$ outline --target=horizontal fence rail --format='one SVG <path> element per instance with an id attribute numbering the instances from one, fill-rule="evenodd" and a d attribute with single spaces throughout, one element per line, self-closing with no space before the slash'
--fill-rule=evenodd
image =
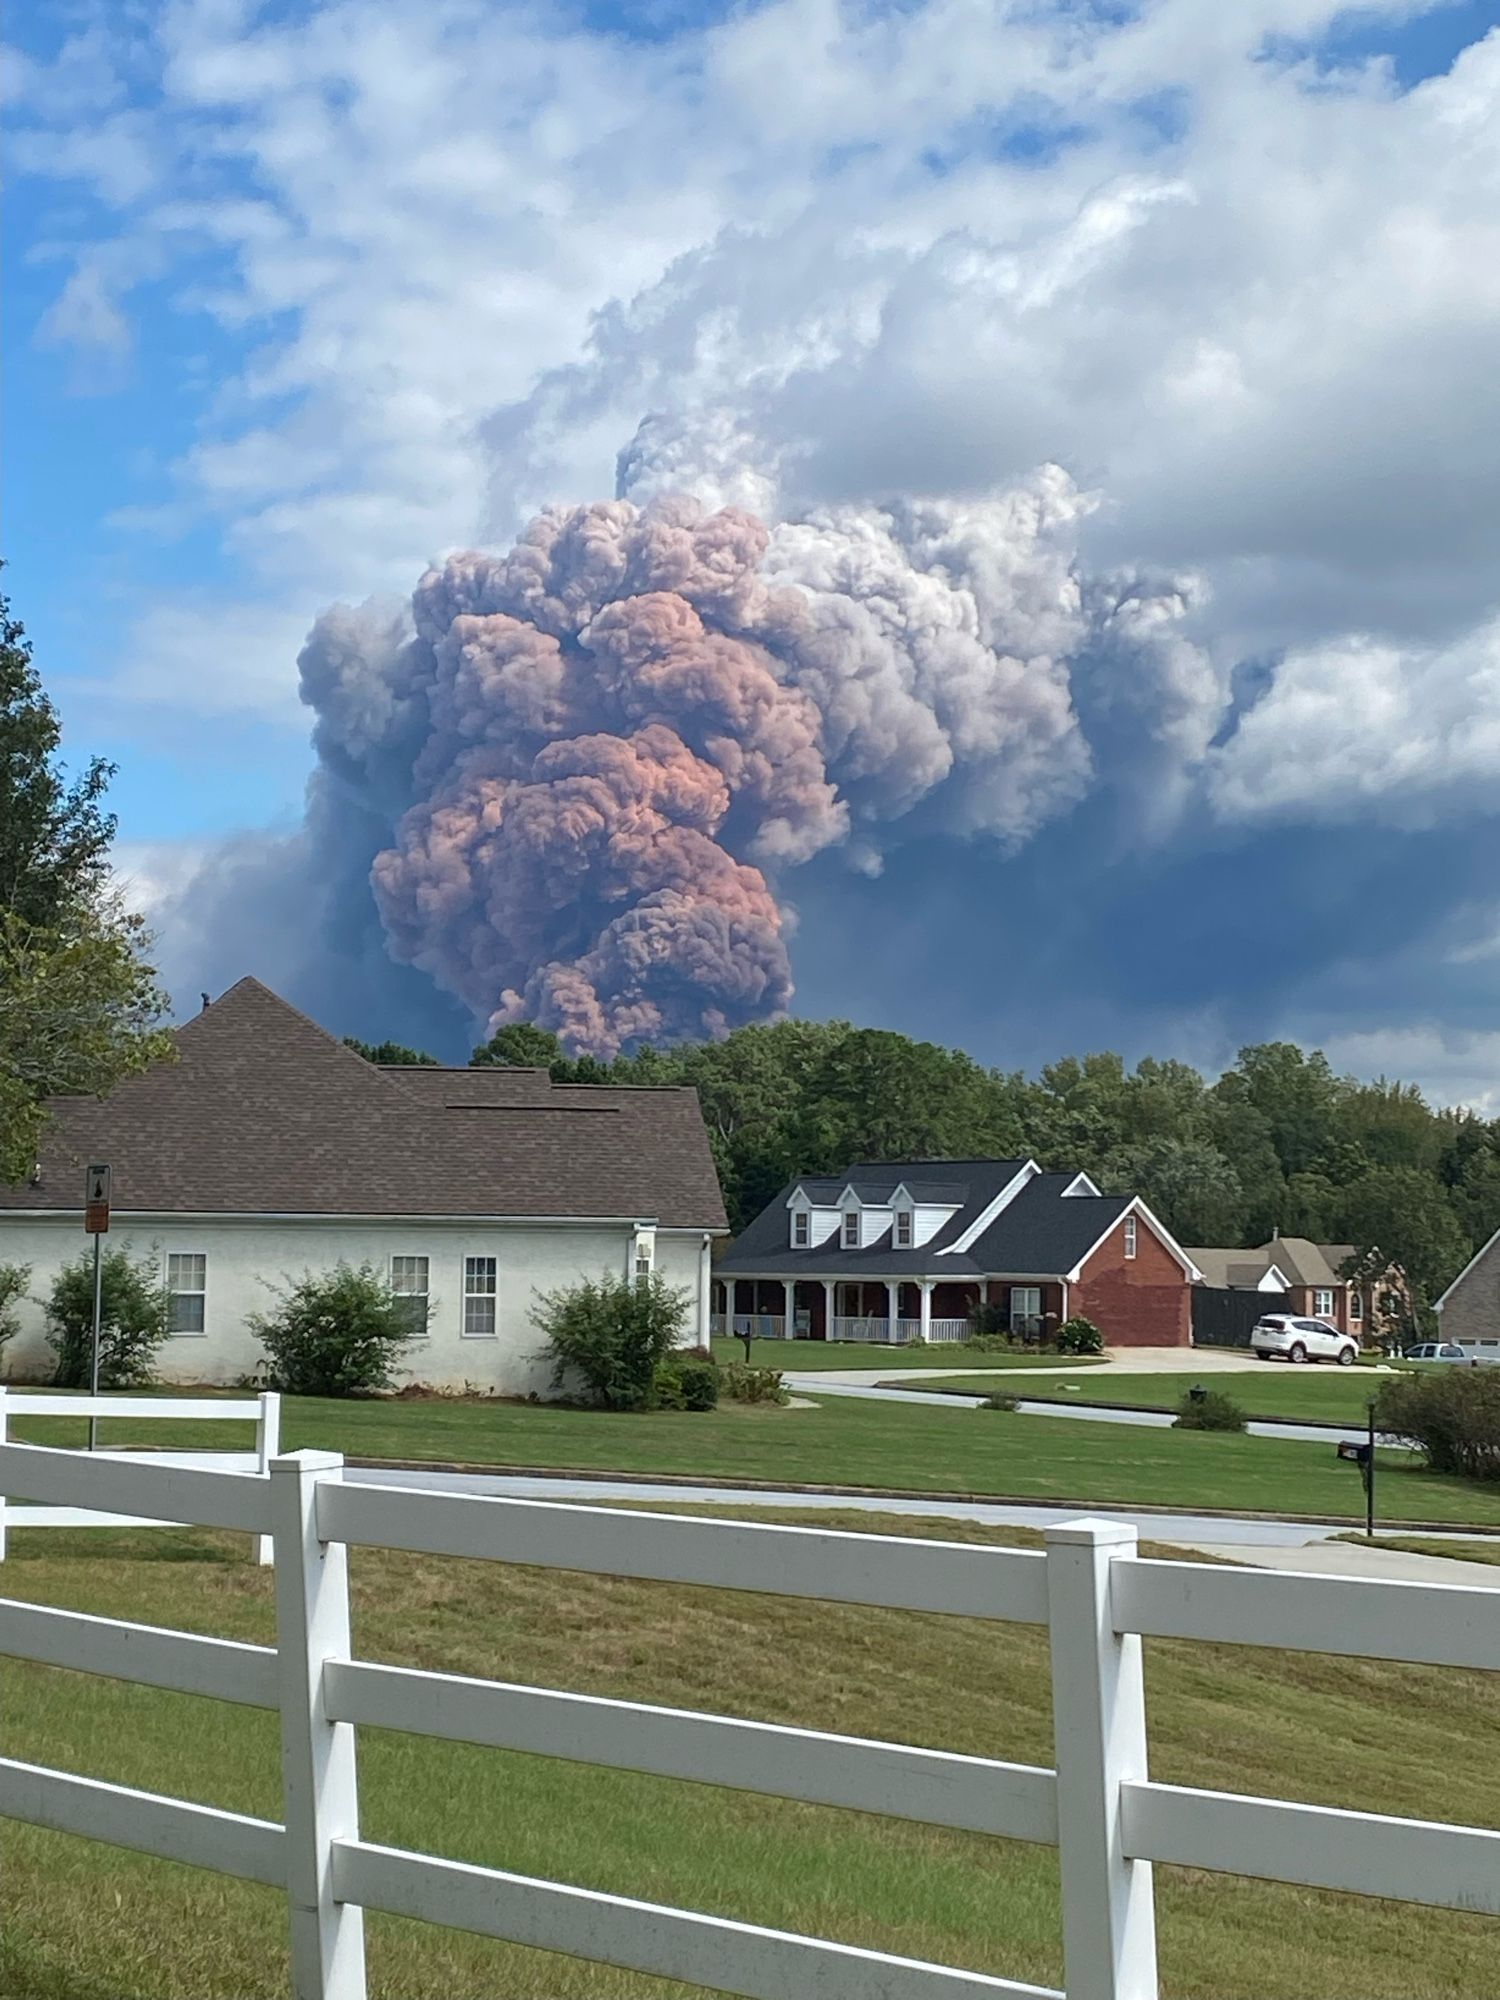
<path id="1" fill-rule="evenodd" d="M 336 1893 L 363 1905 L 760 2000 L 790 2000 L 790 1996 L 816 1996 L 816 2000 L 1026 2000 L 1064 2000 L 1055 1990 L 909 1960 L 821 1940 L 362 1843 L 339 1843 L 333 1853 Z"/>
<path id="2" fill-rule="evenodd" d="M 333 1662 L 324 1671 L 325 1706 L 333 1719 L 833 1806 L 1044 1844 L 1056 1843 L 1055 1775 L 1047 1769 L 753 1721 L 359 1662 Z"/>
<path id="3" fill-rule="evenodd" d="M 280 1452 L 280 1395 L 265 1391 L 253 1399 L 158 1397 L 100 1394 L 88 1395 L 17 1392 L 0 1383 L 0 1450 L 7 1445 L 11 1419 L 70 1417 L 90 1419 L 91 1447 L 98 1419 L 128 1419 L 139 1421 L 253 1422 L 256 1431 L 252 1450 L 150 1451 L 150 1464 L 188 1470 L 229 1471 L 266 1477 L 271 1460 Z M 8 1529 L 157 1527 L 213 1524 L 146 1511 L 67 1503 L 13 1506 L 11 1491 L 0 1476 L 0 1561 L 5 1559 Z M 256 1536 L 257 1557 L 262 1564 L 272 1562 L 272 1539 L 264 1531 Z M 90 1458 L 129 1458 L 130 1454 L 91 1450 Z"/>
<path id="4" fill-rule="evenodd" d="M 1500 1667 L 1500 1593 L 1473 1588 L 1297 1576 L 1140 1558 L 1133 1529 L 1108 1521 L 1062 1521 L 1046 1531 L 1044 1552 L 361 1485 L 328 1453 L 291 1454 L 254 1473 L 0 1444 L 0 1491 L 60 1507 L 104 1508 L 268 1535 L 276 1541 L 277 1646 L 263 1647 L 0 1599 L 0 1655 L 280 1712 L 285 1826 L 0 1757 L 0 1815 L 273 1885 L 286 1891 L 296 2000 L 366 2000 L 362 1909 L 373 1908 L 759 2000 L 1061 2000 L 1052 1989 L 369 1843 L 358 1836 L 356 1729 L 381 1728 L 1053 1846 L 1059 1851 L 1066 1995 L 1073 2000 L 1151 2000 L 1157 1989 L 1152 1867 L 1168 1864 L 1500 1917 L 1500 1832 L 1161 1784 L 1149 1778 L 1141 1637 L 1265 1646 L 1465 1668 Z M 1056 1769 L 763 1722 L 361 1661 L 351 1657 L 347 1565 L 350 1544 L 1050 1627 Z"/>
<path id="5" fill-rule="evenodd" d="M 318 1531 L 323 1540 L 652 1580 L 731 1588 L 748 1592 L 1042 1624 L 1047 1618 L 1045 1566 L 1040 1554 L 992 1547 L 637 1512 L 552 1502 L 482 1497 L 348 1483 L 321 1486 L 317 1506 Z"/>

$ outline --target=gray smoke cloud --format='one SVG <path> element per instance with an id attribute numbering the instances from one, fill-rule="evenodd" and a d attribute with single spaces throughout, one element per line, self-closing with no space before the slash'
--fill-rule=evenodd
<path id="1" fill-rule="evenodd" d="M 1090 737 L 1123 744 L 1159 794 L 1167 772 L 1201 758 L 1223 709 L 1218 678 L 1184 630 L 1191 584 L 1083 576 L 1077 537 L 1095 502 L 1051 465 L 1017 488 L 974 501 L 908 500 L 882 507 L 787 506 L 797 468 L 757 446 L 744 421 L 722 414 L 693 424 L 650 421 L 621 456 L 616 499 L 541 512 L 506 553 L 459 552 L 426 572 L 408 602 L 333 607 L 317 620 L 298 662 L 318 759 L 301 833 L 214 870 L 220 890 L 233 878 L 238 928 L 263 907 L 292 935 L 304 909 L 325 947 L 303 952 L 293 989 L 322 988 L 321 958 L 362 968 L 388 954 L 404 1021 L 412 1018 L 410 979 L 424 974 L 486 1032 L 523 1017 L 556 1030 L 570 1050 L 607 1056 L 643 1041 L 713 1036 L 784 1011 L 792 997 L 788 887 L 797 868 L 829 850 L 874 875 L 893 842 L 933 832 L 1015 847 L 1099 782 Z"/>

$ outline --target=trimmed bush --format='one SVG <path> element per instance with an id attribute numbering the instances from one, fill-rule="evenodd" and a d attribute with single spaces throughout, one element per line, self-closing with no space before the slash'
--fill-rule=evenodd
<path id="1" fill-rule="evenodd" d="M 785 1405 L 790 1399 L 781 1371 L 771 1368 L 754 1368 L 736 1362 L 722 1370 L 720 1387 L 722 1395 L 730 1400 L 750 1404 Z"/>
<path id="2" fill-rule="evenodd" d="M 134 1261 L 125 1249 L 106 1250 L 101 1261 L 100 1387 L 108 1388 L 134 1387 L 153 1380 L 156 1353 L 167 1336 L 167 1297 L 158 1260 L 150 1253 Z M 44 1306 L 49 1342 L 58 1358 L 53 1382 L 59 1387 L 88 1389 L 91 1379 L 93 1296 L 93 1254 L 89 1250 L 59 1271 Z"/>
<path id="3" fill-rule="evenodd" d="M 30 1266 L 0 1264 L 0 1348 L 20 1331 L 19 1304 L 24 1300 L 31 1273 Z"/>
<path id="4" fill-rule="evenodd" d="M 1500 1480 L 1500 1368 L 1450 1366 L 1422 1372 L 1405 1373 L 1381 1383 L 1375 1406 L 1376 1429 L 1418 1447 L 1432 1471 L 1488 1481 Z"/>
<path id="5" fill-rule="evenodd" d="M 1007 1391 L 994 1391 L 985 1397 L 980 1407 L 990 1410 L 1008 1412 L 1014 1412 L 1019 1408 L 1020 1396 Z"/>
<path id="6" fill-rule="evenodd" d="M 1210 1389 L 1198 1398 L 1188 1391 L 1180 1400 L 1174 1427 L 1192 1430 L 1224 1432 L 1243 1432 L 1247 1421 L 1244 1409 L 1224 1392 Z"/>
<path id="7" fill-rule="evenodd" d="M 249 1323 L 268 1355 L 267 1378 L 270 1386 L 292 1394 L 326 1397 L 364 1396 L 392 1387 L 394 1367 L 425 1328 L 427 1315 L 421 1300 L 394 1292 L 385 1276 L 368 1262 L 356 1267 L 342 1260 L 329 1272 L 307 1274 L 277 1291 L 279 1303 L 271 1313 L 251 1315 Z"/>
<path id="8" fill-rule="evenodd" d="M 713 1360 L 693 1352 L 669 1354 L 657 1367 L 653 1387 L 653 1407 L 697 1412 L 717 1407 L 720 1391 L 720 1369 Z"/>
<path id="9" fill-rule="evenodd" d="M 1070 1355 L 1093 1355 L 1102 1353 L 1104 1345 L 1103 1334 L 1096 1324 L 1084 1316 L 1076 1315 L 1064 1321 L 1056 1333 L 1056 1347 L 1060 1353 Z"/>
<path id="10" fill-rule="evenodd" d="M 658 1272 L 639 1282 L 606 1272 L 600 1277 L 540 1295 L 532 1317 L 544 1337 L 543 1353 L 553 1364 L 553 1388 L 559 1392 L 582 1384 L 591 1403 L 604 1409 L 641 1411 L 653 1407 L 657 1369 L 679 1344 L 689 1309 L 688 1295 L 667 1285 Z"/>

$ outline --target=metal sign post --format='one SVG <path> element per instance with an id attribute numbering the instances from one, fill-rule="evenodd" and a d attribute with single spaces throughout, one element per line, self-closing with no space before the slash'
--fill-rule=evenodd
<path id="1" fill-rule="evenodd" d="M 102 1237 L 109 1231 L 110 1213 L 111 1169 L 108 1164 L 96 1163 L 87 1168 L 84 1227 L 94 1240 L 92 1325 L 90 1395 L 97 1398 L 99 1391 L 101 1324 L 102 1312 Z M 89 1429 L 89 1450 L 97 1449 L 98 1418 L 91 1414 Z"/>

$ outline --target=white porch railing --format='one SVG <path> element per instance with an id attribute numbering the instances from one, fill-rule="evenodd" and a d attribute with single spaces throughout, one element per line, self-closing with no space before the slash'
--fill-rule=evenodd
<path id="1" fill-rule="evenodd" d="M 182 1398 L 100 1394 L 95 1396 L 19 1391 L 0 1384 L 0 1447 L 7 1443 L 10 1420 L 29 1417 L 124 1418 L 139 1420 L 254 1422 L 254 1445 L 246 1450 L 151 1451 L 153 1465 L 265 1473 L 280 1449 L 281 1396 L 275 1392 L 264 1392 L 252 1399 Z M 10 1507 L 0 1492 L 0 1562 L 5 1559 L 8 1530 L 50 1527 L 153 1527 L 167 1524 L 152 1518 L 132 1518 L 91 1509 L 65 1506 Z M 258 1562 L 268 1564 L 274 1559 L 270 1536 L 259 1536 L 256 1544 Z"/>
<path id="2" fill-rule="evenodd" d="M 781 1339 L 785 1337 L 785 1315 L 758 1314 L 736 1314 L 732 1316 L 732 1332 L 735 1337 L 742 1338 L 748 1336 L 758 1339 Z"/>
<path id="3" fill-rule="evenodd" d="M 1140 1635 L 1500 1670 L 1500 1593 L 1472 1587 L 1291 1575 L 1141 1558 L 1128 1525 L 1077 1519 L 1045 1530 L 1045 1553 L 356 1484 L 335 1455 L 307 1451 L 273 1460 L 268 1478 L 8 1444 L 0 1447 L 0 1490 L 44 1503 L 272 1535 L 277 1559 L 277 1646 L 268 1648 L 0 1600 L 0 1654 L 279 1711 L 285 1825 L 0 1757 L 0 1815 L 272 1885 L 288 1895 L 293 1989 L 300 2000 L 366 2000 L 362 1910 L 370 1907 L 758 2000 L 815 1992 L 826 2000 L 1154 2000 L 1157 1990 L 1153 1862 L 1500 1916 L 1500 1832 L 1188 1788 L 1150 1780 Z M 1057 1846 L 1067 1993 L 374 1844 L 359 1834 L 355 1725 L 393 1729 Z M 1048 1626 L 1056 1769 L 360 1661 L 351 1657 L 347 1562 L 350 1544 Z"/>
<path id="4" fill-rule="evenodd" d="M 969 1321 L 965 1318 L 934 1318 L 930 1323 L 929 1340 L 934 1343 L 955 1343 L 967 1340 L 972 1330 Z"/>
<path id="5" fill-rule="evenodd" d="M 839 1315 L 833 1318 L 830 1338 L 835 1341 L 886 1344 L 895 1344 L 911 1336 L 901 1335 L 898 1330 L 903 1322 L 893 1322 L 886 1318 L 862 1315 L 850 1316 Z"/>

